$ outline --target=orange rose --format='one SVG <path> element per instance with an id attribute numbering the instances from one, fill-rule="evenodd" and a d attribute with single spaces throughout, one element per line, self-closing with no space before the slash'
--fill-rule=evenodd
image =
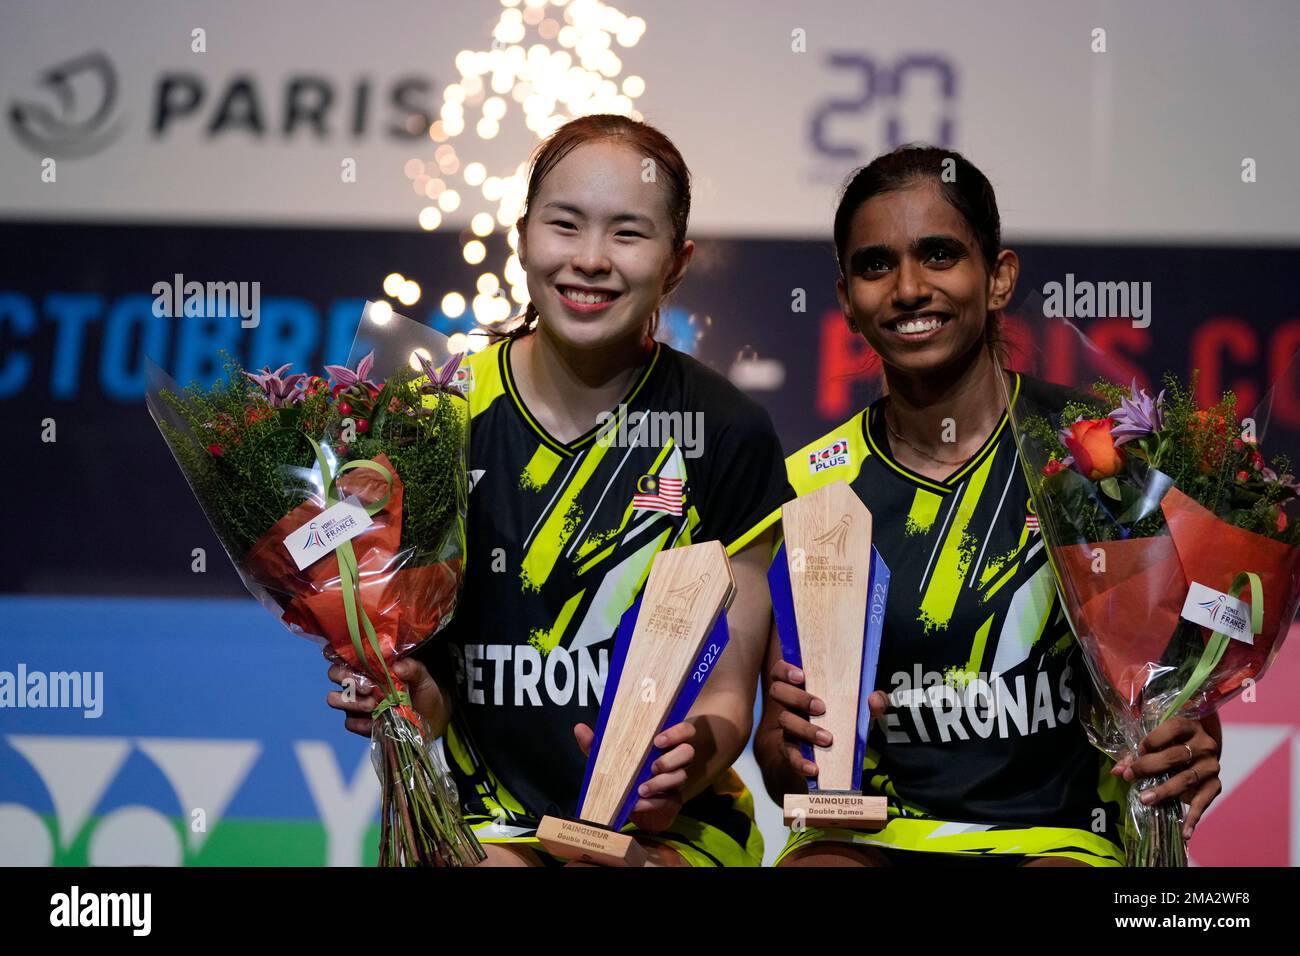
<path id="1" fill-rule="evenodd" d="M 1124 453 L 1115 446 L 1111 430 L 1115 422 L 1109 418 L 1084 420 L 1071 424 L 1062 434 L 1062 440 L 1074 459 L 1075 468 L 1091 480 L 1097 481 L 1117 474 L 1124 464 Z"/>

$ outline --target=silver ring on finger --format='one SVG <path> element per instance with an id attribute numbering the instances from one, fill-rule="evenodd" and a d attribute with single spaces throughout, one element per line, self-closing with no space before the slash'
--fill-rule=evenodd
<path id="1" fill-rule="evenodd" d="M 1183 745 L 1188 753 L 1188 757 L 1186 762 L 1190 765 L 1194 759 L 1194 755 L 1192 750 L 1189 744 L 1184 743 Z"/>

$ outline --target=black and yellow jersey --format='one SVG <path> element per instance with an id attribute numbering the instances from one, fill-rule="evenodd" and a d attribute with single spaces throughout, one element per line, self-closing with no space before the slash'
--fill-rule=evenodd
<path id="1" fill-rule="evenodd" d="M 757 524 L 789 497 L 780 445 L 767 413 L 722 377 L 692 358 L 659 342 L 628 395 L 588 433 L 567 443 L 550 436 L 521 401 L 511 370 L 511 341 L 495 344 L 469 358 L 471 437 L 467 563 L 462 596 L 453 622 L 420 652 L 432 668 L 455 681 L 455 702 L 445 747 L 467 817 L 485 840 L 530 840 L 542 815 L 574 816 L 586 762 L 573 736 L 575 723 L 596 724 L 617 625 L 642 589 L 655 554 L 664 549 L 716 538 L 733 554 L 758 534 Z M 752 797 L 731 770 L 712 787 L 687 803 L 668 834 L 690 844 L 683 854 L 700 853 L 719 863 L 761 861 L 761 839 L 753 823 Z"/>
<path id="2" fill-rule="evenodd" d="M 807 831 L 794 834 L 787 850 L 814 839 L 838 839 L 902 850 L 1071 856 L 1094 863 L 1123 862 L 1118 838 L 1124 784 L 1109 774 L 1110 760 L 1089 744 L 1080 713 L 1080 694 L 1089 692 L 1089 676 L 1061 607 L 1006 413 L 980 451 L 945 480 L 937 481 L 911 471 L 892 459 L 883 413 L 885 397 L 787 459 L 788 478 L 799 495 L 843 478 L 873 513 L 873 541 L 892 573 L 875 687 L 892 695 L 889 710 L 871 728 L 864 761 L 863 790 L 890 798 L 890 822 L 878 833 Z M 1014 376 L 1016 394 L 1040 412 L 1055 416 L 1070 395 L 1065 389 L 1024 376 Z"/>

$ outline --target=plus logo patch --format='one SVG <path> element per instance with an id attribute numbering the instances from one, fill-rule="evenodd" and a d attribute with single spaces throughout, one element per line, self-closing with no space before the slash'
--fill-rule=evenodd
<path id="1" fill-rule="evenodd" d="M 833 467 L 850 464 L 851 460 L 848 440 L 842 438 L 834 440 L 831 444 L 808 453 L 808 465 L 810 474 L 814 475 Z"/>

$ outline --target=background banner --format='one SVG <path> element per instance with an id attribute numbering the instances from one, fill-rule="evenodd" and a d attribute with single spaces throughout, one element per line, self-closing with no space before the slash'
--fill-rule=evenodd
<path id="1" fill-rule="evenodd" d="M 503 58 L 528 56 L 505 19 L 515 9 L 531 31 L 555 28 L 546 48 L 582 53 L 561 31 L 594 16 L 612 25 L 598 75 L 677 142 L 693 171 L 695 262 L 665 311 L 660 336 L 730 377 L 768 408 L 789 453 L 847 419 L 877 390 L 878 369 L 838 314 L 830 230 L 838 185 L 848 171 L 898 144 L 918 139 L 962 150 L 996 186 L 1007 245 L 1020 253 L 1022 272 L 1007 324 L 1013 343 L 1047 353 L 1055 380 L 1085 382 L 1095 373 L 1078 344 L 1044 335 L 1043 303 L 1055 301 L 1143 387 L 1198 369 L 1202 402 L 1233 388 L 1249 409 L 1299 347 L 1300 186 L 1289 167 L 1300 146 L 1293 91 L 1300 81 L 1293 49 L 1300 9 L 1286 0 L 1239 5 L 1161 0 L 1132 8 L 1106 4 L 826 2 L 800 7 L 772 0 L 638 3 L 506 3 L 484 0 L 394 0 L 362 8 L 342 0 L 205 3 L 51 1 L 0 5 L 0 406 L 6 439 L 0 586 L 0 684 L 36 674 L 78 706 L 8 705 L 0 709 L 0 863 L 371 864 L 376 856 L 378 794 L 365 745 L 325 703 L 325 662 L 313 645 L 287 634 L 245 594 L 142 403 L 146 355 L 181 383 L 219 375 L 223 351 L 249 367 L 343 362 L 365 300 L 382 298 L 392 272 L 419 287 L 394 308 L 449 334 L 470 332 L 484 273 L 511 253 L 497 207 L 468 185 L 472 161 L 486 177 L 510 177 L 538 139 L 522 122 L 517 88 L 490 86 Z M 1254 699 L 1227 707 L 1222 794 L 1190 846 L 1196 864 L 1297 865 L 1300 853 L 1300 648 L 1288 648 Z M 454 134 L 455 162 L 427 132 L 432 122 L 456 125 L 445 96 L 482 57 L 483 95 L 502 99 L 500 124 Z M 158 313 L 158 288 L 228 282 L 256 299 L 257 316 Z M 1265 448 L 1300 448 L 1300 394 L 1278 393 Z M 771 860 L 785 834 L 748 753 L 739 765 L 758 802 Z M 481 235 L 484 258 L 471 262 L 464 245 Z"/>

